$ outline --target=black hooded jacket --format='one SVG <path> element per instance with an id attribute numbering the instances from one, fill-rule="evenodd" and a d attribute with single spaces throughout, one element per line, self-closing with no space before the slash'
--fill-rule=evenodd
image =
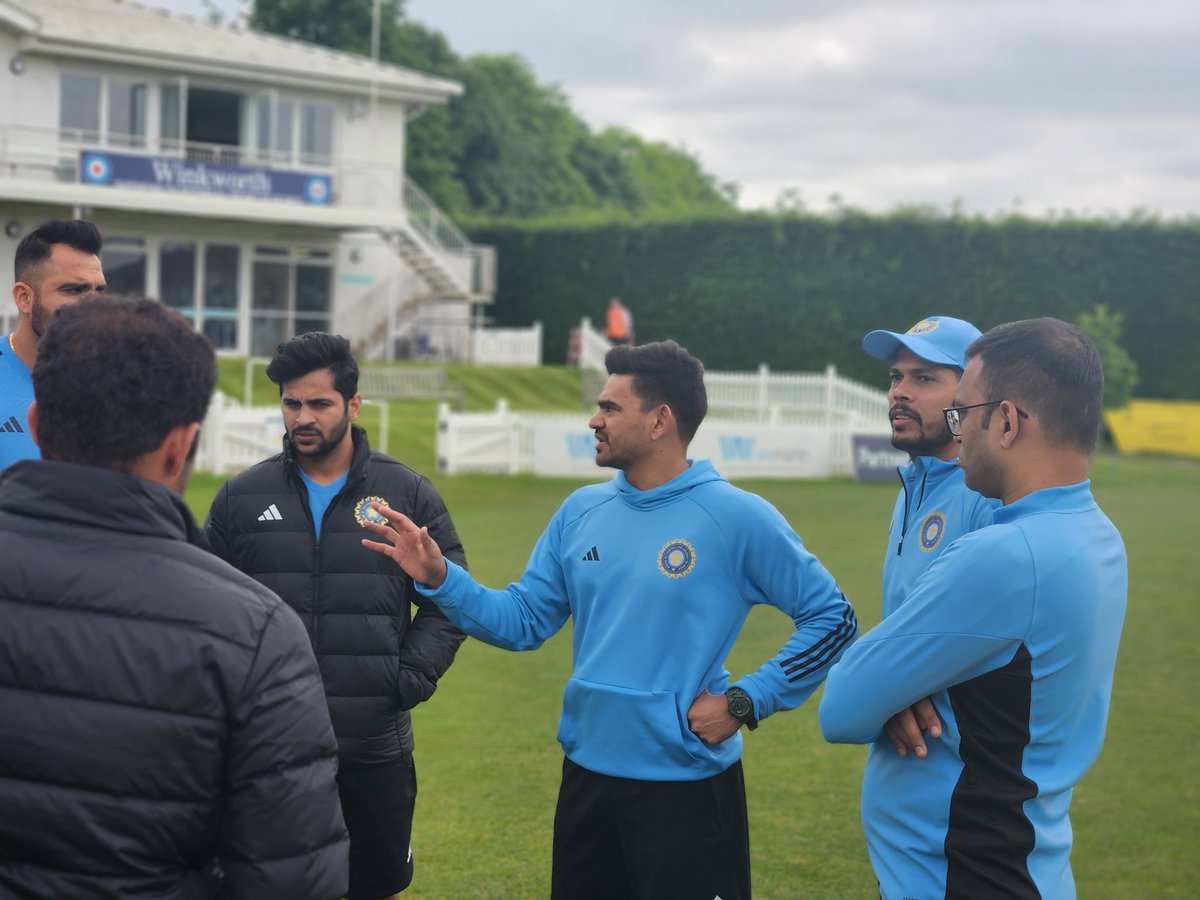
<path id="1" fill-rule="evenodd" d="M 321 669 L 342 766 L 397 761 L 412 752 L 413 740 L 408 710 L 431 696 L 465 636 L 429 601 L 414 590 L 411 579 L 389 558 L 361 546 L 363 537 L 374 537 L 358 520 L 369 511 L 371 500 L 382 501 L 424 526 L 448 558 L 465 565 L 463 548 L 441 498 L 429 480 L 395 460 L 370 449 L 365 432 L 353 426 L 354 453 L 345 484 L 326 509 L 318 542 L 306 492 L 290 442 L 285 440 L 283 452 L 231 478 L 216 495 L 204 531 L 214 553 L 277 593 L 298 613 L 307 628 Z"/>
<path id="2" fill-rule="evenodd" d="M 200 548 L 200 532 L 181 498 L 159 484 L 91 466 L 29 460 L 9 467 L 0 482 L 0 897 L 40 898 L 149 896 L 179 900 L 203 898 L 338 898 L 348 882 L 348 845 L 335 780 L 337 756 L 317 667 L 299 619 L 277 596 Z"/>

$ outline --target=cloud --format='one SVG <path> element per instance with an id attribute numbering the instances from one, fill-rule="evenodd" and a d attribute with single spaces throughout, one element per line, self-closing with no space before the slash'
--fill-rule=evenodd
<path id="1" fill-rule="evenodd" d="M 783 188 L 796 188 L 817 208 L 831 192 L 867 209 L 887 209 L 899 203 L 949 204 L 960 199 L 969 210 L 1009 208 L 1018 197 L 1029 212 L 1068 208 L 1101 212 L 1147 207 L 1169 214 L 1200 214 L 1200 128 L 1200 5 L 1191 0 L 1042 0 L 1038 3 L 1007 0 L 783 0 L 662 2 L 631 0 L 576 5 L 555 0 L 456 0 L 407 0 L 408 15 L 442 31 L 460 54 L 514 52 L 528 59 L 540 81 L 560 84 L 581 116 L 597 129 L 613 123 L 691 151 L 721 180 L 739 182 L 744 206 L 769 206 Z M 155 0 L 179 5 L 199 0 Z"/>

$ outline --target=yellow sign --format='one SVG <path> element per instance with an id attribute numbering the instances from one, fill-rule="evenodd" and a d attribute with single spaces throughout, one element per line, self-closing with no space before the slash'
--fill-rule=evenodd
<path id="1" fill-rule="evenodd" d="M 1126 408 L 1105 412 L 1105 419 L 1120 453 L 1133 453 L 1147 451 L 1200 458 L 1200 402 L 1178 401 L 1133 400 Z"/>

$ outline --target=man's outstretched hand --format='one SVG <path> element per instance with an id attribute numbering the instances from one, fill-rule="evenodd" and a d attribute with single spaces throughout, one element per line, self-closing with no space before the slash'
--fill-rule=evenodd
<path id="1" fill-rule="evenodd" d="M 362 539 L 363 546 L 388 556 L 407 574 L 415 581 L 433 588 L 438 588 L 445 580 L 447 572 L 446 562 L 437 544 L 429 535 L 427 527 L 419 527 L 405 515 L 381 504 L 373 502 L 372 506 L 375 511 L 388 520 L 388 526 L 365 519 L 363 526 L 383 538 L 383 542 Z"/>

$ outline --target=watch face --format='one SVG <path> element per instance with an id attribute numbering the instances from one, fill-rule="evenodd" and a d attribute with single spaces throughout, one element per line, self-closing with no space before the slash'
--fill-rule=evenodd
<path id="1" fill-rule="evenodd" d="M 748 696 L 740 691 L 730 692 L 726 694 L 729 712 L 734 718 L 744 719 L 752 714 L 752 702 Z"/>

